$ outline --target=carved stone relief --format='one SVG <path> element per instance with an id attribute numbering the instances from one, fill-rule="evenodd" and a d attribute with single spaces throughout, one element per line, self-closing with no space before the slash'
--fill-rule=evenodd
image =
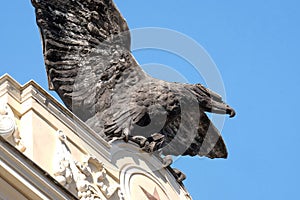
<path id="1" fill-rule="evenodd" d="M 72 154 L 67 145 L 67 138 L 62 131 L 58 131 L 58 141 L 57 152 L 55 157 L 54 166 L 54 176 L 57 181 L 62 185 L 68 189 L 75 188 L 77 195 L 80 200 L 96 200 L 111 199 L 116 193 L 119 199 L 125 199 L 120 191 L 120 184 L 112 183 L 107 179 L 107 173 L 103 163 L 93 156 L 89 155 L 86 155 L 84 161 L 77 161 L 72 158 Z"/>
<path id="2" fill-rule="evenodd" d="M 26 147 L 22 144 L 19 130 L 15 120 L 15 117 L 13 112 L 9 105 L 5 103 L 0 103 L 0 135 L 4 138 L 8 140 L 11 138 L 12 143 L 19 151 L 24 152 L 26 149 Z"/>

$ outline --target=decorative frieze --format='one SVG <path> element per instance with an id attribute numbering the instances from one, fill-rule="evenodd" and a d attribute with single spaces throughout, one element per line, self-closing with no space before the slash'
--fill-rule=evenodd
<path id="1" fill-rule="evenodd" d="M 119 184 L 111 183 L 107 177 L 107 173 L 103 163 L 93 156 L 86 155 L 83 161 L 78 161 L 74 160 L 70 151 L 67 145 L 67 138 L 62 131 L 57 131 L 58 139 L 57 152 L 55 156 L 54 169 L 54 176 L 57 181 L 62 185 L 68 189 L 76 188 L 77 195 L 80 200 L 97 200 L 110 199 L 116 192 L 120 199 L 124 199 L 121 193 Z"/>

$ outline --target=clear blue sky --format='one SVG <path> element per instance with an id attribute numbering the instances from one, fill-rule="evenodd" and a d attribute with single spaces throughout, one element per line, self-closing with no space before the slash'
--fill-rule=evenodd
<path id="1" fill-rule="evenodd" d="M 187 179 L 184 183 L 195 200 L 237 200 L 270 199 L 274 200 L 291 199 L 300 199 L 300 159 L 299 102 L 300 68 L 299 64 L 300 54 L 300 0 L 256 0 L 248 1 L 228 0 L 224 1 L 216 0 L 201 0 L 179 1 L 170 0 L 132 1 L 117 0 L 116 2 L 129 24 L 130 28 L 138 28 L 152 26 L 173 29 L 187 35 L 195 40 L 205 48 L 217 65 L 223 79 L 226 90 L 227 102 L 236 109 L 237 115 L 234 119 L 226 120 L 222 133 L 229 150 L 229 158 L 225 160 L 214 160 L 195 158 L 181 158 L 175 162 L 174 166 L 186 173 Z M 0 8 L 0 42 L 0 75 L 8 73 L 23 85 L 32 78 L 47 90 L 47 85 L 39 35 L 34 17 L 34 12 L 29 0 L 15 1 L 2 1 Z M 141 63 L 152 62 L 178 66 L 178 61 L 167 55 L 151 54 L 144 53 L 136 56 Z M 181 62 L 182 66 L 176 69 L 186 74 L 185 62 Z"/>

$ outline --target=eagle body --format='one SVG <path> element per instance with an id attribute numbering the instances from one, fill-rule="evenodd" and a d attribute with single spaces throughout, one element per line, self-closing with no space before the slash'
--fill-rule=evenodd
<path id="1" fill-rule="evenodd" d="M 93 130 L 108 141 L 118 138 L 136 141 L 146 138 L 149 145 L 153 144 L 151 151 L 158 149 L 165 155 L 176 155 L 205 156 L 211 158 L 227 158 L 226 146 L 219 132 L 211 122 L 204 112 L 212 112 L 222 114 L 229 114 L 232 118 L 235 114 L 233 109 L 223 102 L 221 97 L 200 84 L 188 84 L 167 82 L 153 78 L 144 72 L 134 58 L 130 51 L 130 36 L 127 23 L 111 0 L 32 0 L 36 13 L 36 19 L 40 30 L 43 43 L 43 52 L 50 89 L 55 90 L 68 108 L 81 119 L 87 123 Z"/>

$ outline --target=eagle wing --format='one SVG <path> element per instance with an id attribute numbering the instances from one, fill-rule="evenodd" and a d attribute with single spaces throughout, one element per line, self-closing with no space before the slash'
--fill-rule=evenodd
<path id="1" fill-rule="evenodd" d="M 49 89 L 56 91 L 67 107 L 85 121 L 95 113 L 97 102 L 99 99 L 97 95 L 105 93 L 103 85 L 99 85 L 101 81 L 108 81 L 115 73 L 111 72 L 123 69 L 116 69 L 114 64 L 122 62 L 127 63 L 127 68 L 137 66 L 137 63 L 130 52 L 130 36 L 127 23 L 111 0 L 79 0 L 75 1 L 71 0 L 32 0 L 36 13 L 36 19 L 40 30 L 43 46 L 43 51 L 49 85 Z M 110 85 L 116 83 L 106 83 Z"/>

